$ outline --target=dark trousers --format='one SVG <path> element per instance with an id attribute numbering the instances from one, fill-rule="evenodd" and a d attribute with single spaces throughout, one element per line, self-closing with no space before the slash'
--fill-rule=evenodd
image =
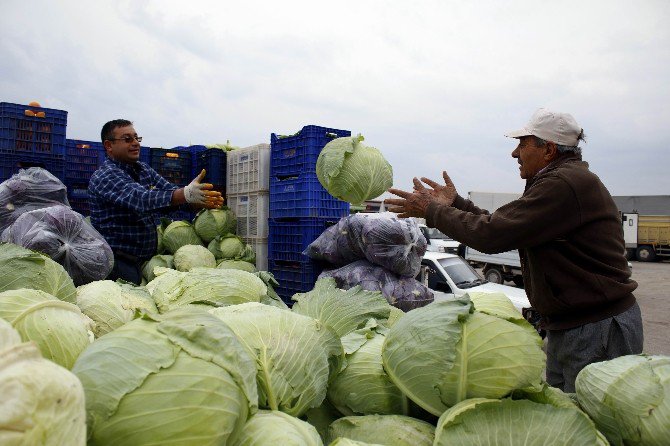
<path id="1" fill-rule="evenodd" d="M 142 258 L 118 251 L 114 251 L 114 266 L 107 279 L 108 280 L 114 280 L 121 279 L 139 286 L 142 279 L 141 269 L 144 263 L 147 259 Z"/>
<path id="2" fill-rule="evenodd" d="M 641 313 L 639 306 L 636 302 L 632 307 L 618 315 L 604 320 L 565 330 L 548 330 L 547 335 L 547 383 L 564 391 L 571 393 L 575 392 L 575 380 L 579 372 L 588 364 L 613 359 L 621 356 L 641 353 L 643 346 L 643 333 Z"/>

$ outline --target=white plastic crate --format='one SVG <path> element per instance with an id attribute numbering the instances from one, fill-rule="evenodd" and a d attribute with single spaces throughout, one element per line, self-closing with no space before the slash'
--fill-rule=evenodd
<path id="1" fill-rule="evenodd" d="M 270 151 L 270 144 L 258 144 L 253 146 L 227 152 L 227 165 L 226 190 L 229 195 L 258 192 L 265 191 L 269 191 Z"/>
<path id="2" fill-rule="evenodd" d="M 251 245 L 254 250 L 256 254 L 256 268 L 260 271 L 268 271 L 268 239 L 266 238 L 242 237 L 242 240 L 247 244 Z"/>
<path id="3" fill-rule="evenodd" d="M 268 238 L 269 200 L 269 192 L 257 192 L 253 193 L 235 195 L 227 194 L 227 206 L 235 213 L 237 220 L 237 234 L 241 237 Z"/>

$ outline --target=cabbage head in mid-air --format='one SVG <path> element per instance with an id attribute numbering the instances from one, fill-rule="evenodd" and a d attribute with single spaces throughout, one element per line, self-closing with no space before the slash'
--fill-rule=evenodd
<path id="1" fill-rule="evenodd" d="M 5 445 L 82 446 L 86 445 L 86 424 L 84 391 L 78 378 L 68 370 L 42 357 L 38 348 L 34 342 L 21 343 L 20 335 L 5 320 L 0 318 L 0 396 L 0 444 Z"/>
<path id="2" fill-rule="evenodd" d="M 320 152 L 316 165 L 316 174 L 321 184 L 332 196 L 355 205 L 359 205 L 365 201 L 380 196 L 393 185 L 393 171 L 391 166 L 386 160 L 378 149 L 363 144 L 364 137 L 359 134 L 358 136 L 337 138 L 329 142 Z"/>
<path id="3" fill-rule="evenodd" d="M 670 440 L 670 356 L 627 355 L 610 360 L 591 364 L 582 369 L 576 379 L 575 385 L 577 397 L 580 405 L 590 416 L 612 445 L 667 445 Z"/>
<path id="4" fill-rule="evenodd" d="M 72 279 L 62 266 L 48 257 L 36 252 L 11 243 L 0 243 L 0 291 L 24 288 L 28 288 L 40 290 L 50 294 L 65 302 L 76 303 L 76 289 Z"/>
<path id="5" fill-rule="evenodd" d="M 435 436 L 435 427 L 427 422 L 403 415 L 367 415 L 365 416 L 350 416 L 341 418 L 333 422 L 328 429 L 326 441 L 329 442 L 341 437 L 363 442 L 397 446 L 432 446 Z"/>
<path id="6" fill-rule="evenodd" d="M 510 311 L 511 303 L 503 295 L 499 296 L 502 304 L 493 306 L 490 301 L 484 309 L 492 314 L 476 311 L 469 295 L 457 299 L 437 302 L 408 312 L 392 326 L 386 338 L 382 352 L 384 368 L 391 379 L 408 397 L 428 412 L 438 416 L 450 407 L 466 399 L 478 397 L 489 398 L 502 398 L 516 389 L 540 386 L 545 364 L 546 356 L 542 349 L 542 341 L 529 323 L 517 312 Z"/>
<path id="7" fill-rule="evenodd" d="M 196 232 L 204 243 L 208 243 L 217 236 L 222 236 L 228 233 L 236 233 L 237 228 L 236 217 L 232 210 L 225 206 L 220 209 L 209 209 L 201 210 L 196 216 L 193 224 Z"/>
<path id="8" fill-rule="evenodd" d="M 439 419 L 435 433 L 435 446 L 454 446 L 500 444 L 532 446 L 608 446 L 607 442 L 597 430 L 592 420 L 576 407 L 559 407 L 549 404 L 542 404 L 526 400 L 473 398 L 460 402 L 443 413 Z"/>
<path id="9" fill-rule="evenodd" d="M 334 332 L 312 318 L 260 303 L 247 303 L 211 309 L 210 312 L 226 323 L 235 333 L 251 354 L 255 356 L 258 372 L 259 407 L 274 410 L 279 410 L 293 416 L 299 417 L 309 409 L 320 405 L 325 398 L 328 383 L 340 369 L 343 356 L 342 344 Z"/>
<path id="10" fill-rule="evenodd" d="M 216 267 L 216 260 L 213 254 L 208 249 L 201 245 L 184 245 L 177 250 L 174 254 L 173 260 L 175 268 L 180 271 L 189 271 L 195 267 L 207 267 L 212 268 Z"/>
<path id="11" fill-rule="evenodd" d="M 114 330 L 137 316 L 137 310 L 144 310 L 150 312 L 157 312 L 156 306 L 149 292 L 143 287 L 137 287 L 131 284 L 104 280 L 77 287 L 77 305 L 83 313 L 94 321 L 95 325 L 93 329 L 95 336 L 99 337 Z"/>
<path id="12" fill-rule="evenodd" d="M 168 253 L 173 254 L 181 247 L 185 245 L 203 245 L 202 241 L 191 224 L 185 221 L 179 221 L 171 222 L 163 231 L 162 240 L 163 247 Z"/>
<path id="13" fill-rule="evenodd" d="M 254 415 L 246 424 L 242 430 L 239 437 L 231 446 L 259 446 L 263 445 L 272 446 L 323 446 L 322 441 L 316 429 L 311 425 L 297 418 L 279 411 L 271 411 L 261 410 Z"/>
<path id="14" fill-rule="evenodd" d="M 164 315 L 153 315 L 134 320 L 95 341 L 78 359 L 73 371 L 81 381 L 85 390 L 89 444 L 102 445 L 158 445 L 171 444 L 183 446 L 231 444 L 241 431 L 248 418 L 257 410 L 256 371 L 255 362 L 228 327 L 202 309 L 187 306 Z"/>
<path id="15" fill-rule="evenodd" d="M 42 291 L 29 289 L 18 289 L 0 293 L 0 317 L 8 321 L 20 334 L 24 341 L 34 341 L 38 346 L 44 357 L 68 369 L 72 367 L 75 361 L 82 351 L 89 346 L 93 339 L 93 322 L 83 314 L 76 305 L 62 301 Z"/>

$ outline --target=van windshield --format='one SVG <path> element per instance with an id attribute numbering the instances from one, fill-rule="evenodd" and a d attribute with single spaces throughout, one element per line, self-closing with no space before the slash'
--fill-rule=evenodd
<path id="1" fill-rule="evenodd" d="M 467 288 L 481 284 L 486 282 L 469 264 L 459 257 L 447 258 L 439 259 L 438 262 L 445 270 L 459 288 Z"/>

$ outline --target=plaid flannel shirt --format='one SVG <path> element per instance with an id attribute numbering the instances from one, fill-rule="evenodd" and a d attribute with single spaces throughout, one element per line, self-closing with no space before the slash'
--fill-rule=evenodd
<path id="1" fill-rule="evenodd" d="M 99 169 L 95 171 L 90 180 L 88 190 L 92 224 L 108 242 L 113 251 L 121 251 L 142 258 L 148 258 L 155 254 L 157 247 L 156 219 L 161 214 L 177 208 L 170 208 L 172 194 L 178 187 L 170 183 L 143 161 L 130 164 L 118 162 L 108 158 Z"/>

